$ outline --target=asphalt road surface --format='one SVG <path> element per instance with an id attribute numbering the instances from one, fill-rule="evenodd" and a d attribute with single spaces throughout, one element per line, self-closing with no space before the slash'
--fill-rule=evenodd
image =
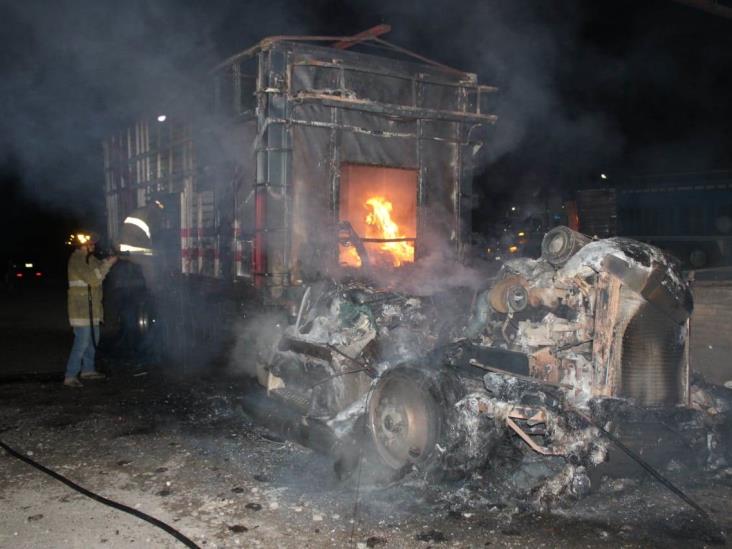
<path id="1" fill-rule="evenodd" d="M 111 377 L 78 390 L 62 387 L 61 379 L 72 336 L 65 320 L 64 289 L 53 285 L 20 294 L 5 295 L 0 315 L 0 440 L 91 490 L 164 520 L 203 547 L 572 547 L 702 547 L 716 542 L 694 512 L 641 472 L 628 478 L 608 478 L 585 499 L 542 512 L 504 501 L 491 490 L 489 474 L 443 485 L 415 477 L 397 485 L 376 485 L 356 474 L 340 481 L 334 473 L 332 460 L 286 441 L 252 421 L 241 404 L 241 396 L 252 389 L 248 380 L 202 370 L 182 376 L 173 365 L 144 365 L 102 354 L 98 363 Z M 174 538 L 149 524 L 88 499 L 0 450 L 0 547 L 182 547 Z M 725 530 L 732 528 L 732 467 L 693 471 L 672 467 L 663 471 L 706 508 Z"/>

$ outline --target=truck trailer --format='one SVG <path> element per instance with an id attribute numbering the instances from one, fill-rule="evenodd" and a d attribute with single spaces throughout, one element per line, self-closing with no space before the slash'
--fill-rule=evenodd
<path id="1" fill-rule="evenodd" d="M 271 401 L 290 410 L 287 430 L 296 440 L 335 455 L 338 470 L 347 472 L 365 456 L 391 479 L 414 471 L 464 474 L 485 466 L 502 446 L 513 445 L 523 456 L 540 456 L 550 466 L 533 496 L 540 501 L 587 491 L 589 470 L 607 458 L 607 441 L 599 435 L 620 403 L 651 409 L 689 408 L 692 404 L 687 340 L 692 298 L 676 264 L 655 247 L 625 238 L 594 240 L 562 226 L 544 236 L 541 257 L 507 260 L 496 273 L 468 267 L 473 173 L 497 118 L 487 109 L 497 88 L 479 84 L 476 76 L 429 61 L 392 46 L 388 57 L 350 51 L 349 40 L 336 37 L 273 37 L 222 62 L 211 71 L 211 108 L 182 114 L 155 112 L 105 141 L 108 232 L 121 251 L 142 270 L 153 310 L 138 325 L 148 327 L 154 317 L 161 342 L 184 362 L 201 349 L 217 350 L 224 325 L 236 332 L 242 315 L 263 327 L 254 309 L 281 311 L 282 317 L 251 343 L 250 371 Z"/>
<path id="2" fill-rule="evenodd" d="M 138 209 L 165 209 L 165 229 L 180 235 L 168 251 L 180 274 L 246 282 L 275 296 L 310 277 L 359 264 L 348 228 L 359 236 L 372 264 L 412 262 L 444 244 L 461 255 L 470 226 L 470 198 L 474 159 L 486 142 L 486 131 L 497 119 L 485 109 L 495 88 L 478 84 L 475 75 L 423 63 L 419 64 L 271 37 L 220 64 L 212 72 L 212 109 L 193 118 L 154 114 L 105 141 L 108 230 L 112 240 L 119 241 L 123 228 L 142 231 L 142 241 L 128 251 L 144 253 L 146 241 L 155 237 L 131 221 L 152 214 Z M 380 235 L 382 226 L 365 222 L 374 209 L 363 204 L 374 196 L 383 202 L 377 209 L 387 208 L 398 234 Z"/>

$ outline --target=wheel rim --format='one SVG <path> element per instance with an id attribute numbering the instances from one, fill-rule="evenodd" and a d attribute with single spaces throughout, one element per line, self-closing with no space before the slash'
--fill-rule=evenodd
<path id="1" fill-rule="evenodd" d="M 408 464 L 421 462 L 428 458 L 436 442 L 438 426 L 436 419 L 434 398 L 414 379 L 404 375 L 394 375 L 382 379 L 374 391 L 369 404 L 369 425 L 376 451 L 383 463 L 394 469 L 399 469 Z"/>
<path id="2" fill-rule="evenodd" d="M 136 322 L 139 335 L 145 335 L 150 327 L 150 319 L 148 311 L 145 307 L 139 307 Z"/>

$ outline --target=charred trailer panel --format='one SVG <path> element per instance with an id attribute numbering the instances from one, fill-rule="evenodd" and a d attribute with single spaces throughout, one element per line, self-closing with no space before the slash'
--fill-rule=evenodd
<path id="1" fill-rule="evenodd" d="M 155 307 L 156 327 L 163 340 L 184 342 L 189 349 L 177 352 L 182 358 L 196 356 L 193 342 L 202 338 L 209 350 L 218 347 L 215 326 L 226 325 L 237 316 L 220 317 L 219 311 L 237 310 L 242 302 L 295 303 L 305 285 L 324 276 L 367 276 L 375 270 L 393 272 L 437 250 L 463 255 L 471 220 L 466 201 L 470 196 L 474 163 L 496 118 L 485 109 L 496 88 L 478 85 L 476 76 L 434 64 L 409 62 L 276 38 L 265 40 L 211 70 L 210 99 L 206 105 L 168 105 L 168 112 L 151 113 L 104 142 L 108 228 L 109 237 L 141 267 Z M 197 322 L 204 315 L 216 322 Z"/>
<path id="2" fill-rule="evenodd" d="M 253 151 L 253 179 L 242 181 L 236 197 L 239 238 L 238 249 L 251 250 L 251 267 L 237 269 L 259 287 L 270 287 L 273 291 L 345 269 L 399 267 L 427 254 L 436 246 L 449 246 L 459 252 L 465 243 L 471 219 L 463 201 L 470 194 L 474 151 L 483 143 L 480 128 L 495 121 L 492 115 L 482 113 L 481 104 L 492 88 L 479 86 L 474 75 L 423 65 L 292 42 L 264 41 L 257 47 L 220 65 L 215 72 L 218 90 L 234 85 L 233 103 L 236 110 L 243 66 L 256 60 L 256 132 L 243 152 Z"/>
<path id="3" fill-rule="evenodd" d="M 177 226 L 176 267 L 181 274 L 250 282 L 276 296 L 292 285 L 347 270 L 391 269 L 411 263 L 441 247 L 462 255 L 471 222 L 466 200 L 470 197 L 474 158 L 486 141 L 486 128 L 496 120 L 485 108 L 493 88 L 479 85 L 474 75 L 446 68 L 271 38 L 217 66 L 212 72 L 212 111 L 198 117 L 172 116 L 161 122 L 152 117 L 107 140 L 105 148 L 109 234 L 119 241 L 126 219 L 140 208 L 164 207 L 167 227 Z M 129 250 L 139 254 L 139 243 Z"/>

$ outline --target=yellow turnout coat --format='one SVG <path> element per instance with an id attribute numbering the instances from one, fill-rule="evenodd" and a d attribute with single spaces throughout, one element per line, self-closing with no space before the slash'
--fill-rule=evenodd
<path id="1" fill-rule="evenodd" d="M 76 249 L 69 258 L 68 267 L 68 313 L 70 325 L 74 327 L 97 325 L 103 320 L 102 295 L 102 283 L 112 265 L 106 260 L 100 260 L 92 255 L 87 256 L 86 250 Z M 89 305 L 89 294 L 91 290 L 92 318 L 90 318 Z"/>

